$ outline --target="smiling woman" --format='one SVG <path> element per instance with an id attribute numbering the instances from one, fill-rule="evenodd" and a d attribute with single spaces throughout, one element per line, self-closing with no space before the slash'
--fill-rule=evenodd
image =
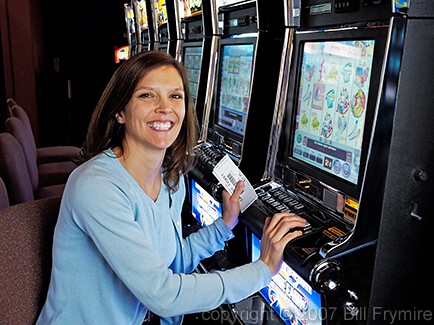
<path id="1" fill-rule="evenodd" d="M 149 150 L 159 157 L 164 158 L 166 149 L 170 147 L 177 137 L 181 129 L 185 114 L 185 107 L 183 81 L 178 71 L 174 67 L 159 67 L 148 73 L 138 84 L 132 96 L 125 109 L 115 115 L 118 123 L 123 124 L 126 131 L 123 143 L 123 154 L 124 159 L 130 155 L 130 152 L 140 151 L 144 149 Z M 116 148 L 116 152 L 122 152 L 121 148 Z M 157 159 L 157 165 L 163 159 Z"/>
<path id="2" fill-rule="evenodd" d="M 223 216 L 211 225 L 183 238 L 181 220 L 181 213 L 185 196 L 184 176 L 193 165 L 192 149 L 196 142 L 197 130 L 196 118 L 192 109 L 187 77 L 183 66 L 169 55 L 161 52 L 141 52 L 123 63 L 110 80 L 93 114 L 84 147 L 82 162 L 70 176 L 65 188 L 54 236 L 51 281 L 46 301 L 36 324 L 142 324 L 149 310 L 161 317 L 161 324 L 181 324 L 183 314 L 210 310 L 225 302 L 235 302 L 247 297 L 266 285 L 282 263 L 283 248 L 289 240 L 299 235 L 296 231 L 286 235 L 291 228 L 304 226 L 304 220 L 291 214 L 276 216 L 266 225 L 267 231 L 261 239 L 261 256 L 259 260 L 230 271 L 210 274 L 192 274 L 201 259 L 209 257 L 222 248 L 233 235 L 231 230 L 237 224 L 240 207 L 239 196 L 245 186 L 238 184 L 232 196 L 223 191 Z"/>
<path id="3" fill-rule="evenodd" d="M 171 133 L 174 143 L 164 152 L 163 166 L 165 173 L 164 183 L 171 188 L 176 189 L 180 171 L 184 173 L 190 169 L 193 163 L 192 151 L 197 139 L 197 120 L 192 107 L 188 83 L 188 78 L 182 65 L 167 54 L 155 52 L 140 53 L 122 64 L 115 73 L 106 88 L 96 108 L 91 120 L 83 150 L 83 162 L 107 149 L 114 148 L 117 155 L 129 156 L 128 147 L 135 146 L 130 150 L 135 150 L 137 145 L 143 145 L 138 138 L 133 138 L 131 134 L 126 134 L 126 119 L 130 119 L 131 126 L 141 129 L 140 133 L 147 131 L 141 124 L 146 122 L 149 128 L 161 129 L 163 124 L 170 123 L 175 130 Z M 136 113 L 141 116 L 148 115 L 146 118 L 159 116 L 154 121 L 143 119 L 133 122 Z M 182 106 L 183 116 L 178 116 L 178 112 Z"/>

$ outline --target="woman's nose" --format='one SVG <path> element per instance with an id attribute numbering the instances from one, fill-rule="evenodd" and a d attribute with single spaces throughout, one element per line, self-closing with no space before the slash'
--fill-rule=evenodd
<path id="1" fill-rule="evenodd" d="M 172 112 L 172 110 L 170 102 L 166 99 L 162 98 L 159 102 L 157 106 L 157 111 L 160 113 L 164 114 L 168 114 Z"/>

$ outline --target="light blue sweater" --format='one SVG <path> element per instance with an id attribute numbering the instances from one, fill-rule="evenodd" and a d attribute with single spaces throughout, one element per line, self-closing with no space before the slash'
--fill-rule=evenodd
<path id="1" fill-rule="evenodd" d="M 183 314 L 210 310 L 224 303 L 238 302 L 270 283 L 271 271 L 261 260 L 227 271 L 204 274 L 192 273 L 201 259 L 211 256 L 214 252 L 223 248 L 225 242 L 233 234 L 221 219 L 183 240 L 180 214 L 185 194 L 185 186 L 182 177 L 178 191 L 170 194 L 163 183 L 157 202 L 153 202 L 143 191 L 115 157 L 110 149 L 76 168 L 70 176 L 66 186 L 54 235 L 52 275 L 47 300 L 36 324 L 132 325 L 142 323 L 149 309 L 162 317 L 162 324 L 181 324 Z"/>

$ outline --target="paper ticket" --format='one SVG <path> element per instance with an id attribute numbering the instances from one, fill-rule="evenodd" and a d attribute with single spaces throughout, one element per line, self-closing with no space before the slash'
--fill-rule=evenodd
<path id="1" fill-rule="evenodd" d="M 235 189 L 236 184 L 239 180 L 243 180 L 245 187 L 243 191 L 240 196 L 240 204 L 241 212 L 243 212 L 256 200 L 257 196 L 256 192 L 251 184 L 245 176 L 235 164 L 231 158 L 226 154 L 216 165 L 213 170 L 213 174 L 219 181 L 226 190 L 232 195 Z"/>

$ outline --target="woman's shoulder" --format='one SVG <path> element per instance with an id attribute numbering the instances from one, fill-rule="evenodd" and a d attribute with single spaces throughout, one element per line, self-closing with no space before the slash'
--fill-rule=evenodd
<path id="1" fill-rule="evenodd" d="M 72 172 L 68 180 L 68 183 L 76 183 L 81 184 L 86 183 L 95 186 L 100 182 L 117 182 L 117 180 L 124 179 L 118 165 L 119 163 L 116 157 L 111 150 L 109 151 L 106 150 L 80 165 Z"/>

